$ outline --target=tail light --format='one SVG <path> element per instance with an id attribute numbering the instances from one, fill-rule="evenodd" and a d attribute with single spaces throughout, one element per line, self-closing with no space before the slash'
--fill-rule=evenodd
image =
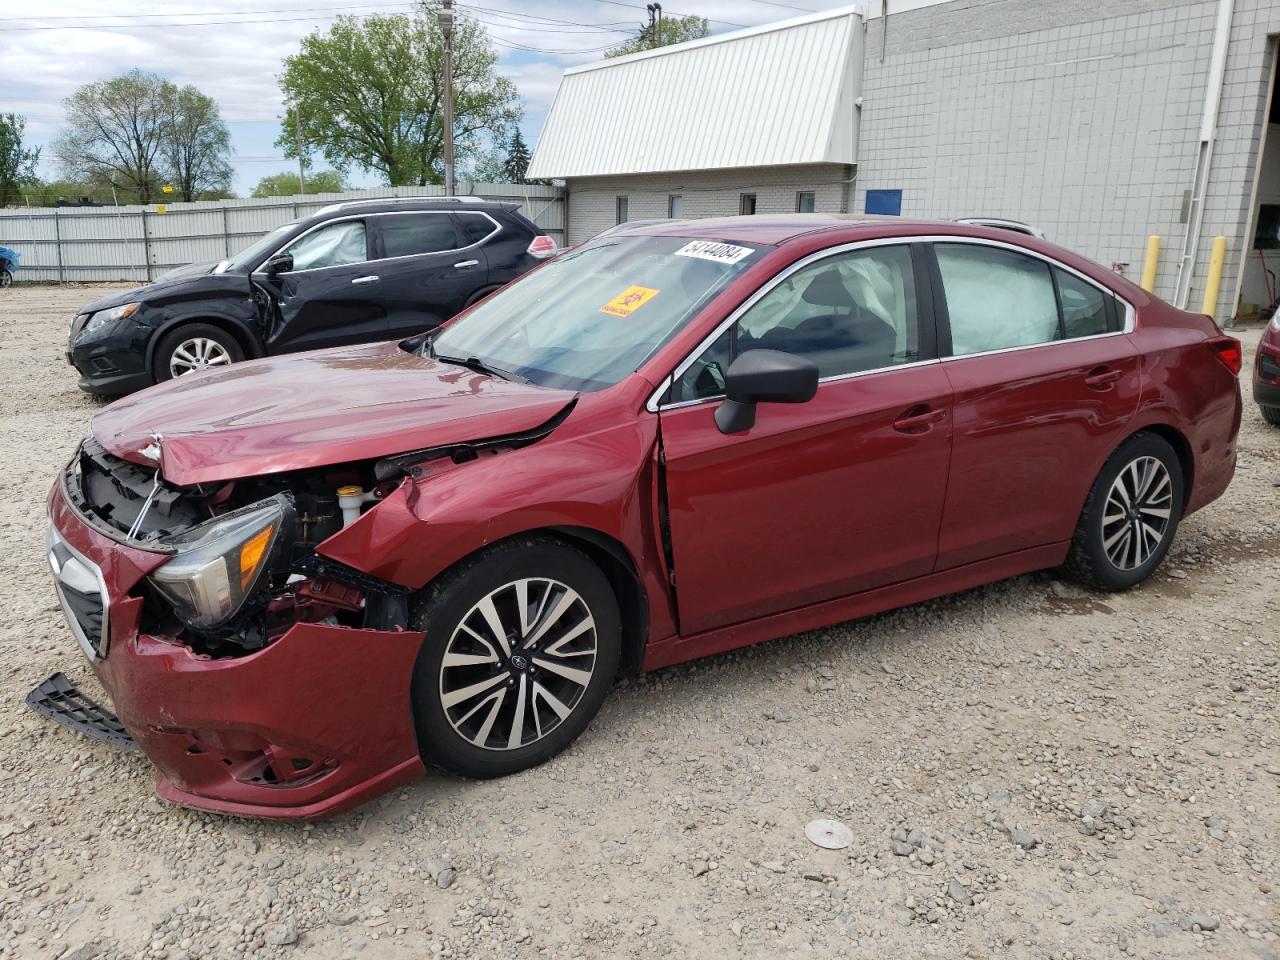
<path id="1" fill-rule="evenodd" d="M 1213 350 L 1220 361 L 1226 366 L 1233 376 L 1238 376 L 1242 370 L 1243 358 L 1240 340 L 1227 336 L 1219 336 L 1208 341 L 1209 347 Z"/>
<path id="2" fill-rule="evenodd" d="M 535 236 L 535 237 L 527 249 L 528 254 L 538 259 L 546 259 L 555 255 L 558 249 L 555 240 L 546 234 Z"/>

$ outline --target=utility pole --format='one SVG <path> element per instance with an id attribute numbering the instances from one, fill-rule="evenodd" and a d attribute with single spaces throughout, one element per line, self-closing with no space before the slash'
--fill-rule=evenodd
<path id="1" fill-rule="evenodd" d="M 660 3 L 651 3 L 646 6 L 649 17 L 649 33 L 651 44 L 651 48 L 662 46 L 662 8 Z"/>
<path id="2" fill-rule="evenodd" d="M 304 160 L 300 119 L 300 113 L 295 103 L 291 108 L 293 113 L 295 127 L 296 141 L 296 146 L 298 158 L 299 185 L 299 194 L 304 195 L 306 191 L 305 175 L 304 170 Z"/>
<path id="3" fill-rule="evenodd" d="M 443 143 L 446 196 L 455 196 L 454 157 L 454 109 L 452 48 L 453 44 L 454 18 L 452 0 L 443 0 L 438 16 L 443 39 L 443 70 L 444 74 L 443 113 Z"/>

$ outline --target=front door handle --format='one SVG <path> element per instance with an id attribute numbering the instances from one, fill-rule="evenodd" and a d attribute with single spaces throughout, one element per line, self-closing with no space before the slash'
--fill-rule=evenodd
<path id="1" fill-rule="evenodd" d="M 363 276 L 365 277 L 354 278 L 351 282 L 353 285 L 370 283 L 379 281 L 380 277 L 376 275 Z"/>
<path id="2" fill-rule="evenodd" d="M 478 265 L 480 261 L 474 259 L 459 262 L 454 264 L 454 267 L 458 269 L 462 269 Z"/>
<path id="3" fill-rule="evenodd" d="M 1092 389 L 1101 391 L 1110 389 L 1117 381 L 1123 377 L 1123 371 L 1102 366 L 1092 369 L 1085 379 L 1086 385 Z"/>
<path id="4" fill-rule="evenodd" d="M 925 404 L 918 404 L 907 409 L 893 421 L 893 428 L 901 433 L 916 434 L 928 432 L 934 425 L 944 420 L 946 416 L 946 409 L 932 408 Z"/>

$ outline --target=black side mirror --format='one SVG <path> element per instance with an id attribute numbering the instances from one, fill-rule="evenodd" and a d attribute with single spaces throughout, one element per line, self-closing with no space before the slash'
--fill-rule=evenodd
<path id="1" fill-rule="evenodd" d="M 294 267 L 294 263 L 292 255 L 286 252 L 282 252 L 272 256 L 264 263 L 261 269 L 266 273 L 273 276 L 280 273 L 287 273 L 292 271 Z"/>
<path id="2" fill-rule="evenodd" d="M 726 398 L 715 412 L 716 423 L 721 432 L 726 434 L 745 431 L 755 425 L 756 403 L 805 403 L 816 395 L 819 374 L 818 367 L 811 360 L 789 353 L 764 349 L 754 349 L 742 353 L 730 366 L 725 377 Z"/>

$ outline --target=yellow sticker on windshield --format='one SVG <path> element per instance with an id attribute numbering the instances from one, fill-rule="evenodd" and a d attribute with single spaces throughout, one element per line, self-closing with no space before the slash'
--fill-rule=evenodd
<path id="1" fill-rule="evenodd" d="M 600 308 L 600 312 L 619 317 L 626 317 L 658 295 L 660 290 L 634 285 L 629 287 L 619 295 Z"/>

